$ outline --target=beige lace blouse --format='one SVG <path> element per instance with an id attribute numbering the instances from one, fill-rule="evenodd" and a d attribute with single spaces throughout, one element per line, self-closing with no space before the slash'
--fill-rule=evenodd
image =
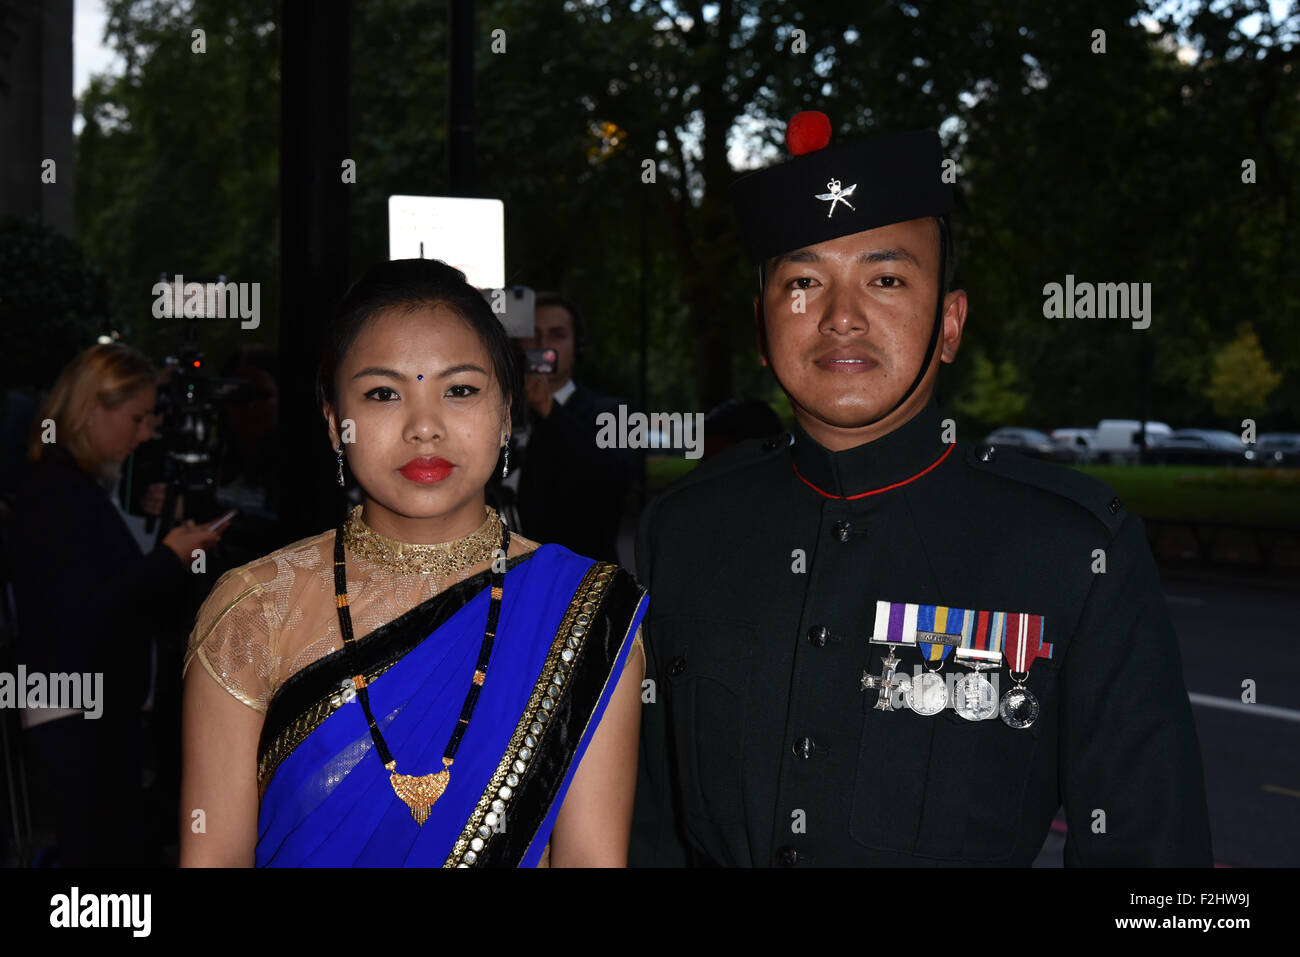
<path id="1" fill-rule="evenodd" d="M 312 662 L 341 648 L 333 574 L 334 529 L 299 541 L 220 576 L 198 613 L 185 656 L 183 676 L 196 658 L 220 685 L 245 705 L 265 713 L 270 699 L 291 675 Z M 359 639 L 456 583 L 490 568 L 490 559 L 443 578 L 417 572 L 402 574 L 347 550 L 345 569 L 354 636 Z M 508 558 L 532 551 L 538 544 L 512 533 Z"/>

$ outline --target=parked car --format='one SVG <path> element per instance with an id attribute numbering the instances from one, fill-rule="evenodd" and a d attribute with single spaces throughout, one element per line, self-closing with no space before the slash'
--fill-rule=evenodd
<path id="1" fill-rule="evenodd" d="M 1096 435 L 1096 429 L 1082 428 L 1062 428 L 1051 431 L 1051 437 L 1054 442 L 1070 450 L 1072 454 L 1072 461 L 1079 463 L 1088 463 L 1094 461 L 1097 456 L 1095 449 Z"/>
<path id="2" fill-rule="evenodd" d="M 985 437 L 985 443 L 1000 448 L 1011 449 L 1029 456 L 1057 461 L 1072 461 L 1074 454 L 1068 447 L 1062 446 L 1055 442 L 1045 433 L 1034 429 L 1018 427 L 1004 427 L 996 430 Z"/>
<path id="3" fill-rule="evenodd" d="M 1140 448 L 1141 422 L 1131 419 L 1106 419 L 1099 422 L 1094 443 L 1094 449 L 1100 462 L 1122 464 L 1136 464 Z M 1174 431 L 1164 422 L 1148 421 L 1145 428 L 1146 443 L 1149 449 L 1158 439 L 1170 436 Z"/>
<path id="4" fill-rule="evenodd" d="M 1245 465 L 1249 460 L 1246 455 L 1247 447 L 1242 441 L 1240 435 L 1223 430 L 1181 429 L 1158 441 L 1152 446 L 1150 458 L 1154 464 L 1206 465 Z"/>
<path id="5" fill-rule="evenodd" d="M 1300 433 L 1265 433 L 1260 435 L 1254 447 L 1247 449 L 1246 456 L 1253 464 L 1261 466 L 1300 466 Z"/>

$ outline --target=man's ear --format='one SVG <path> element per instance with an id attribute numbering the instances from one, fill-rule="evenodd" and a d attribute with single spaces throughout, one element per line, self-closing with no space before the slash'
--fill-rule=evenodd
<path id="1" fill-rule="evenodd" d="M 968 300 L 964 290 L 957 290 L 945 296 L 945 305 L 943 317 L 941 361 L 948 363 L 954 362 L 959 349 L 967 316 Z"/>
<path id="2" fill-rule="evenodd" d="M 763 318 L 760 296 L 755 296 L 753 300 L 754 316 L 759 354 L 760 365 L 769 366 L 767 341 Z"/>

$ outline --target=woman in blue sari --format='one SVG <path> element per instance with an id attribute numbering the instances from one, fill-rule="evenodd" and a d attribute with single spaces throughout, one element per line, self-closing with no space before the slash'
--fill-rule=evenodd
<path id="1" fill-rule="evenodd" d="M 364 501 L 337 527 L 222 575 L 199 613 L 186 658 L 181 865 L 336 866 L 623 866 L 630 828 L 644 659 L 638 631 L 648 598 L 633 577 L 620 568 L 512 535 L 485 501 L 484 485 L 501 462 L 521 376 L 500 322 L 459 271 L 433 260 L 384 262 L 351 288 L 327 337 L 317 389 L 343 479 L 344 458 L 364 493 Z"/>

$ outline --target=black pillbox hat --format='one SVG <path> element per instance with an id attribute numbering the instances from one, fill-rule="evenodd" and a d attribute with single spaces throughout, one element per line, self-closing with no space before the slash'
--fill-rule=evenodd
<path id="1" fill-rule="evenodd" d="M 941 179 L 944 158 L 938 133 L 923 130 L 881 136 L 828 148 L 815 148 L 778 165 L 745 174 L 730 185 L 730 195 L 740 226 L 742 242 L 749 259 L 756 265 L 781 253 L 893 223 L 948 214 L 953 210 L 952 187 Z M 818 116 L 829 136 L 829 122 L 820 114 L 799 114 L 792 122 L 786 138 L 796 148 L 795 123 L 805 116 Z"/>

